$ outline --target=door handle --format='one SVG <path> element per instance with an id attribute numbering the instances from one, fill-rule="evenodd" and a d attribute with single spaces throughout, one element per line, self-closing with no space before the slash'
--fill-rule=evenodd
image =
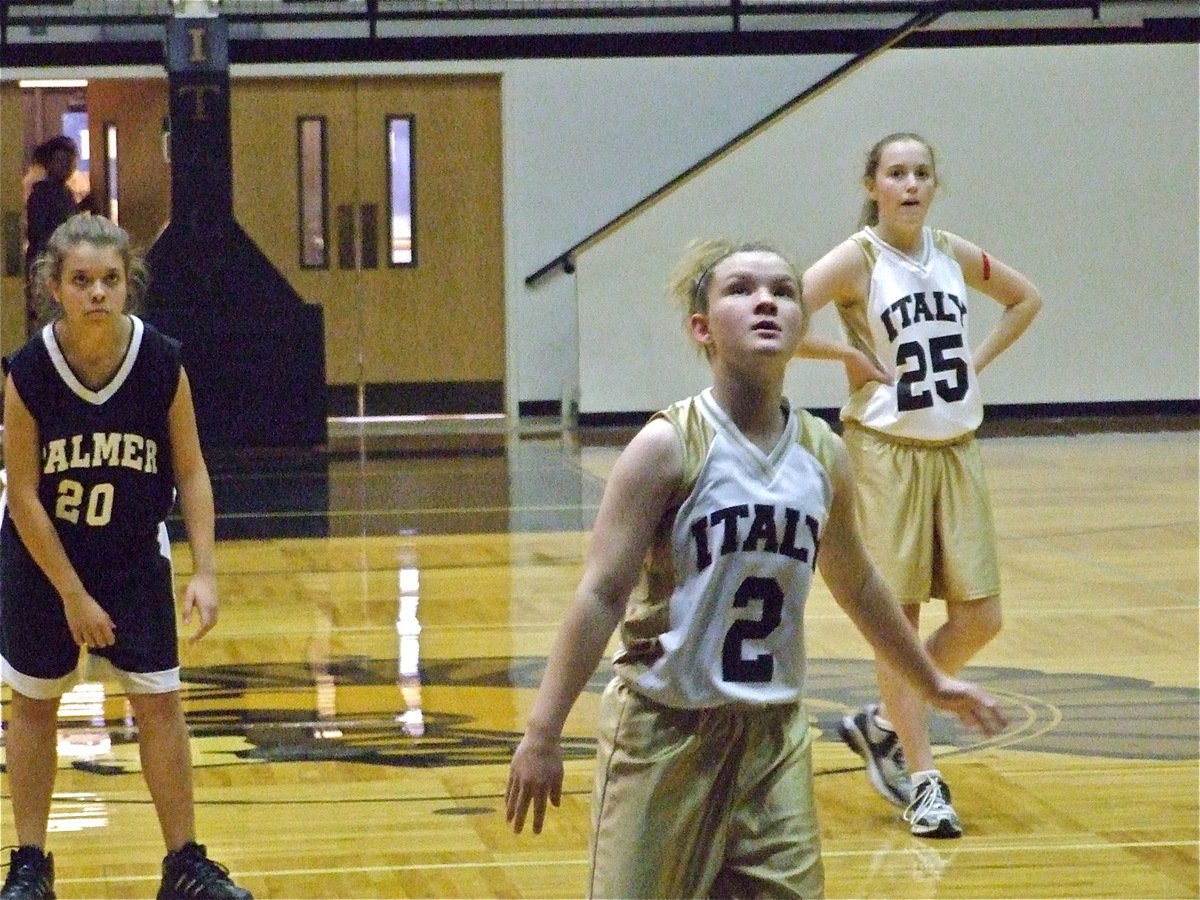
<path id="1" fill-rule="evenodd" d="M 338 267 L 343 270 L 352 270 L 360 267 L 365 270 L 378 268 L 379 262 L 378 246 L 379 238 L 378 204 L 360 204 L 357 221 L 353 204 L 339 204 L 337 208 L 337 241 Z"/>
<path id="2" fill-rule="evenodd" d="M 378 269 L 378 244 L 379 240 L 378 215 L 378 205 L 373 203 L 360 205 L 361 255 L 361 264 L 363 269 Z"/>
<path id="3" fill-rule="evenodd" d="M 339 204 L 336 211 L 337 229 L 337 245 L 338 267 L 343 270 L 352 270 L 357 268 L 355 231 L 356 225 L 353 204 Z"/>

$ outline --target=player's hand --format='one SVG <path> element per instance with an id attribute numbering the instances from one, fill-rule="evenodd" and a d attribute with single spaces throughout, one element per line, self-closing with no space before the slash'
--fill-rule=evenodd
<path id="1" fill-rule="evenodd" d="M 549 739 L 527 732 L 516 749 L 510 768 L 505 797 L 507 822 L 511 823 L 514 832 L 519 833 L 523 830 L 531 802 L 533 807 L 532 831 L 536 834 L 542 831 L 548 799 L 556 808 L 560 805 L 563 774 L 562 754 L 557 738 Z"/>
<path id="2" fill-rule="evenodd" d="M 1009 724 L 997 700 L 973 683 L 947 677 L 940 680 L 938 690 L 930 702 L 935 706 L 955 714 L 965 726 L 989 736 L 999 733 Z"/>
<path id="3" fill-rule="evenodd" d="M 192 642 L 198 641 L 215 626 L 218 616 L 218 598 L 214 576 L 197 574 L 192 577 L 185 591 L 182 607 L 182 617 L 185 624 L 190 623 L 194 612 L 199 617 L 195 630 L 188 640 Z"/>
<path id="4" fill-rule="evenodd" d="M 855 349 L 851 355 L 845 359 L 845 367 L 851 393 L 855 392 L 868 382 L 873 381 L 884 383 L 892 383 L 893 377 L 881 369 L 864 353 Z"/>
<path id="5" fill-rule="evenodd" d="M 107 613 L 90 594 L 84 592 L 72 598 L 64 598 L 64 610 L 73 639 L 77 645 L 92 648 L 101 648 L 110 646 L 115 643 L 115 625 Z"/>

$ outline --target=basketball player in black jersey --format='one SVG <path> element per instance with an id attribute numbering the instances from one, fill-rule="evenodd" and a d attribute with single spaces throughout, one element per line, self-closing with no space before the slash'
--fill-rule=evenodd
<path id="1" fill-rule="evenodd" d="M 122 685 L 136 716 L 142 767 L 167 847 L 159 898 L 250 899 L 196 841 L 189 739 L 182 706 L 170 552 L 164 524 L 177 490 L 195 570 L 183 596 L 183 621 L 198 619 L 193 641 L 208 632 L 217 620 L 213 495 L 200 446 L 188 378 L 181 365 L 179 344 L 125 310 L 145 286 L 144 268 L 130 250 L 128 234 L 103 217 L 76 214 L 55 231 L 36 267 L 39 296 L 55 317 L 4 362 L 4 454 L 8 484 L 0 534 L 0 674 L 13 690 L 5 754 L 17 836 L 0 900 L 53 899 L 53 857 L 44 850 L 56 768 L 57 712 L 61 696 L 76 680 L 81 648 L 87 648 L 89 677 L 114 679 Z"/>

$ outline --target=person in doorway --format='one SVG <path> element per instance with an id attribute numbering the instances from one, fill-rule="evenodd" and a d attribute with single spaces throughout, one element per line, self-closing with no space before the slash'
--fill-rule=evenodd
<path id="1" fill-rule="evenodd" d="M 78 211 L 78 204 L 68 182 L 75 171 L 78 159 L 78 151 L 73 140 L 65 135 L 59 135 L 42 143 L 35 148 L 32 159 L 33 167 L 41 166 L 46 175 L 31 184 L 25 206 L 27 243 L 25 257 L 26 287 L 26 316 L 27 336 L 31 336 L 38 325 L 34 264 L 45 249 L 55 229 Z"/>
<path id="2" fill-rule="evenodd" d="M 88 680 L 114 679 L 125 689 L 136 719 L 141 763 L 167 847 L 158 899 L 250 900 L 196 841 L 189 736 L 183 712 L 169 544 L 164 523 L 177 491 L 195 569 L 182 597 L 184 622 L 198 619 L 193 639 L 204 636 L 217 621 L 213 493 L 198 436 L 190 388 L 177 343 L 126 311 L 127 301 L 137 301 L 145 284 L 144 267 L 130 249 L 128 234 L 101 216 L 75 215 L 55 230 L 35 268 L 36 289 L 57 315 L 5 362 L 3 451 L 8 482 L 0 531 L 0 676 L 13 690 L 6 736 L 6 764 L 17 838 L 0 899 L 37 900 L 54 897 L 54 857 L 44 849 L 56 767 L 56 725 L 60 698 L 76 679 L 81 647 L 88 650 Z"/>
<path id="3" fill-rule="evenodd" d="M 804 606 L 817 564 L 833 595 L 863 634 L 925 698 L 989 734 L 1004 726 L 997 704 L 975 686 L 945 676 L 933 666 L 865 553 L 855 522 L 853 478 L 841 441 L 822 420 L 790 406 L 782 394 L 785 370 L 807 325 L 797 270 L 769 246 L 715 241 L 693 246 L 673 277 L 671 293 L 686 311 L 690 336 L 709 358 L 712 387 L 655 415 L 622 452 L 606 484 L 580 585 L 553 647 L 522 739 L 514 752 L 506 790 L 506 818 L 520 833 L 532 808 L 532 829 L 541 832 L 548 802 L 559 805 L 563 773 L 560 738 L 566 716 L 597 666 L 613 630 L 620 624 L 622 643 L 614 659 L 615 674 L 601 700 L 588 893 L 596 897 L 821 896 L 825 887 L 811 776 L 811 732 L 802 699 L 805 675 Z M 645 564 L 645 595 L 629 600 Z"/>
<path id="4" fill-rule="evenodd" d="M 23 197 L 22 202 L 22 209 L 27 202 L 34 185 L 46 178 L 47 168 L 43 145 L 39 145 L 33 150 L 29 164 L 22 178 Z"/>
<path id="5" fill-rule="evenodd" d="M 994 529 L 981 455 L 973 436 L 984 416 L 977 375 L 1026 330 L 1043 304 L 1038 291 L 1026 277 L 967 240 L 925 225 L 938 184 L 934 152 L 926 140 L 911 132 L 885 136 L 868 152 L 863 182 L 867 195 L 860 231 L 832 249 L 803 274 L 804 298 L 810 314 L 833 301 L 847 337 L 846 343 L 806 337 L 798 355 L 844 361 L 852 394 L 840 414 L 859 492 L 859 509 L 865 541 L 916 634 L 923 604 L 933 596 L 946 600 L 948 620 L 928 636 L 924 646 L 940 670 L 955 674 L 1001 629 L 1000 586 Z M 956 839 L 963 832 L 949 790 L 932 757 L 927 704 L 889 660 L 877 656 L 877 679 L 882 701 L 844 718 L 840 731 L 847 744 L 865 759 L 870 782 L 883 797 L 901 808 L 913 835 Z M 997 325 L 975 349 L 969 346 L 967 332 L 967 287 L 991 297 L 1005 307 Z"/>

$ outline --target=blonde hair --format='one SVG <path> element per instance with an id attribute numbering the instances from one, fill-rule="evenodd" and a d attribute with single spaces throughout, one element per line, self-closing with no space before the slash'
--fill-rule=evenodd
<path id="1" fill-rule="evenodd" d="M 128 233 L 105 217 L 91 214 L 77 214 L 70 217 L 53 232 L 44 251 L 36 259 L 33 269 L 34 296 L 38 306 L 39 320 L 44 322 L 56 316 L 59 308 L 54 299 L 52 285 L 60 282 L 66 254 L 83 242 L 98 247 L 113 247 L 122 260 L 128 285 L 126 303 L 127 309 L 138 309 L 145 294 L 148 276 L 143 260 L 132 248 Z"/>
<path id="2" fill-rule="evenodd" d="M 885 136 L 873 145 L 867 154 L 863 178 L 864 183 L 874 180 L 880 164 L 882 153 L 891 144 L 906 141 L 913 141 L 923 145 L 929 154 L 936 181 L 936 156 L 932 145 L 922 136 L 913 132 L 897 132 Z M 859 221 L 858 228 L 878 224 L 878 204 L 869 197 L 864 202 Z"/>
<path id="3" fill-rule="evenodd" d="M 801 277 L 794 263 L 785 255 L 770 244 L 758 241 L 738 242 L 722 238 L 694 241 L 689 245 L 684 255 L 674 268 L 667 287 L 667 297 L 683 311 L 685 325 L 693 314 L 707 314 L 709 307 L 709 292 L 715 267 L 729 257 L 742 252 L 760 252 L 772 254 L 782 259 L 795 280 L 797 287 L 797 301 L 800 305 L 804 315 L 802 330 L 808 329 L 808 311 L 800 295 Z M 704 347 L 706 355 L 710 355 L 710 350 Z"/>

